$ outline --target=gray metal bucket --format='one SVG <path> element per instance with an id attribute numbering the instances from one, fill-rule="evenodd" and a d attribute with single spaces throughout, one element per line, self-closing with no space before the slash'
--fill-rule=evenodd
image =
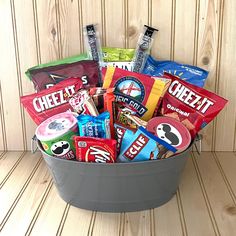
<path id="1" fill-rule="evenodd" d="M 185 151 L 170 158 L 166 159 L 140 162 L 126 163 L 115 163 L 111 164 L 79 162 L 61 159 L 50 156 L 42 150 L 39 144 L 38 146 L 43 155 L 47 165 L 50 171 L 59 194 L 63 200 L 72 205 L 81 208 L 91 210 L 107 212 L 121 212 L 136 211 L 153 208 L 157 207 L 169 201 L 176 192 L 179 184 L 181 175 L 188 157 L 192 145 Z"/>

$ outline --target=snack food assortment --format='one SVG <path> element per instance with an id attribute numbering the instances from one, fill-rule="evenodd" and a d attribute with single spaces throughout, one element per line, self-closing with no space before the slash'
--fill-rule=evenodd
<path id="1" fill-rule="evenodd" d="M 26 73 L 31 80 L 37 92 L 32 94 L 21 97 L 21 102 L 31 117 L 38 126 L 36 130 L 36 136 L 45 152 L 53 157 L 82 162 L 90 162 L 108 164 L 117 163 L 127 163 L 147 161 L 162 161 L 186 150 L 194 140 L 197 133 L 216 117 L 226 104 L 227 100 L 203 88 L 208 72 L 200 68 L 171 61 L 157 61 L 149 55 L 156 29 L 146 25 L 138 40 L 136 50 L 130 49 L 101 47 L 97 26 L 92 24 L 83 28 L 87 56 L 83 54 L 55 62 L 39 65 L 29 69 Z"/>

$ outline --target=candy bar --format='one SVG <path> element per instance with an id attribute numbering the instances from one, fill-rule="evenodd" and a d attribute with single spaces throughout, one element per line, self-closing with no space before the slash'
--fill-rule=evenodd
<path id="1" fill-rule="evenodd" d="M 87 137 L 81 137 L 77 136 L 75 137 L 74 138 L 75 142 L 76 154 L 76 159 L 79 161 L 85 162 L 106 163 L 112 163 L 116 162 L 116 140 L 108 139 L 97 138 Z"/>
<path id="2" fill-rule="evenodd" d="M 72 107 L 77 114 L 85 114 L 89 115 L 96 116 L 99 114 L 95 105 L 92 98 L 90 96 L 87 90 L 83 89 L 81 89 L 69 99 L 69 102 Z"/>

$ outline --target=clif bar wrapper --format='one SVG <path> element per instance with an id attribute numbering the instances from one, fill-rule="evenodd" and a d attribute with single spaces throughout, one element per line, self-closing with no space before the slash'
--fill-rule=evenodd
<path id="1" fill-rule="evenodd" d="M 85 162 L 106 163 L 112 163 L 116 162 L 116 140 L 110 139 L 106 139 L 87 137 L 83 137 L 77 136 L 75 137 L 74 138 L 75 142 L 76 154 L 76 158 L 78 161 Z"/>
<path id="2" fill-rule="evenodd" d="M 152 134 L 142 127 L 139 127 L 139 128 L 134 135 L 127 135 L 126 138 L 126 142 L 130 144 L 129 145 L 125 147 L 125 148 L 120 154 L 118 157 L 117 161 L 122 162 L 132 162 L 160 159 L 164 153 L 160 152 L 160 148 L 164 146 L 166 148 L 166 152 L 168 150 L 172 152 L 172 154 L 176 152 L 177 151 L 174 147 L 162 140 Z"/>
<path id="3" fill-rule="evenodd" d="M 187 127 L 191 134 L 193 139 L 197 133 L 216 117 L 217 114 L 223 109 L 227 102 L 227 100 L 207 90 L 188 83 L 170 74 L 166 73 L 163 75 L 167 78 L 171 79 L 171 83 L 164 97 L 162 102 L 161 113 L 162 115 L 171 117 L 176 119 L 183 123 Z"/>
<path id="4" fill-rule="evenodd" d="M 69 78 L 71 79 L 65 80 L 50 88 L 37 93 L 35 93 L 28 95 L 20 97 L 21 102 L 33 120 L 38 125 L 48 118 L 59 113 L 61 113 L 71 109 L 72 108 L 68 102 L 69 98 L 70 97 L 83 87 L 82 81 L 77 78 Z"/>

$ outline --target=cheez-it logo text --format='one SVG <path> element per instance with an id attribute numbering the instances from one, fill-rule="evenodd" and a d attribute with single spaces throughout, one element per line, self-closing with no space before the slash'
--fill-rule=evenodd
<path id="1" fill-rule="evenodd" d="M 75 85 L 70 85 L 72 86 L 65 87 L 64 89 L 54 92 L 50 94 L 45 95 L 41 97 L 37 97 L 33 99 L 33 105 L 35 110 L 39 113 L 44 111 L 45 110 L 53 108 L 66 103 L 67 101 L 65 98 L 65 94 L 69 95 L 66 97 L 69 97 L 75 93 Z"/>
<path id="2" fill-rule="evenodd" d="M 168 91 L 171 95 L 175 97 L 189 106 L 199 111 L 203 114 L 212 106 L 214 105 L 214 102 L 210 101 L 208 98 L 204 97 L 202 97 L 192 91 L 176 80 L 174 80 L 171 84 L 168 90 Z"/>

